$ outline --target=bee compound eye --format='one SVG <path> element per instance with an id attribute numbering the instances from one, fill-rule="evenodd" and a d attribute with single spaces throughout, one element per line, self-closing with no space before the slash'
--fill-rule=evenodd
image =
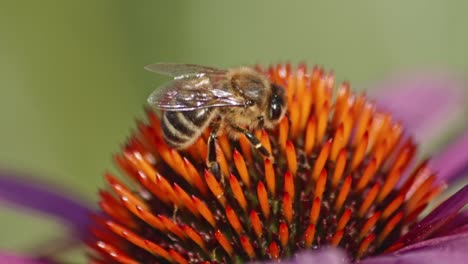
<path id="1" fill-rule="evenodd" d="M 281 97 L 277 96 L 273 96 L 270 103 L 269 116 L 270 120 L 274 121 L 278 120 L 281 116 L 283 111 L 283 101 Z"/>

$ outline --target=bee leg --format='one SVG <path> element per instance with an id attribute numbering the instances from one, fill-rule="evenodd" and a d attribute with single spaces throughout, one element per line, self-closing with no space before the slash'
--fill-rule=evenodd
<path id="1" fill-rule="evenodd" d="M 220 166 L 218 162 L 217 163 L 216 148 L 216 138 L 217 132 L 219 128 L 219 123 L 214 123 L 214 125 L 208 139 L 208 147 L 207 162 L 207 166 L 213 174 L 219 181 L 219 179 L 224 180 L 221 176 Z"/>
<path id="2" fill-rule="evenodd" d="M 248 130 L 236 126 L 232 126 L 232 128 L 233 128 L 239 132 L 243 133 L 254 147 L 263 155 L 273 161 L 273 158 L 267 149 L 263 146 L 258 138 L 252 133 Z"/>
<path id="3" fill-rule="evenodd" d="M 259 122 L 258 124 L 258 128 L 263 129 L 264 125 L 264 117 L 262 114 L 261 116 L 257 116 L 258 122 Z"/>

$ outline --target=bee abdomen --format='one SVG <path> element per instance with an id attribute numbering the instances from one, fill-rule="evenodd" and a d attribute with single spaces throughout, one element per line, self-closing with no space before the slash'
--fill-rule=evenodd
<path id="1" fill-rule="evenodd" d="M 166 142 L 173 148 L 182 149 L 187 147 L 193 143 L 198 138 L 209 123 L 213 115 L 209 108 L 190 111 L 167 111 L 163 113 L 162 126 L 163 135 Z"/>

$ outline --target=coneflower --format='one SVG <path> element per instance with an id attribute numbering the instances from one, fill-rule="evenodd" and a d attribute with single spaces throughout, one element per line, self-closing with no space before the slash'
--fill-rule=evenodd
<path id="1" fill-rule="evenodd" d="M 275 129 L 255 131 L 262 144 L 274 156 L 274 161 L 266 158 L 256 151 L 244 136 L 233 142 L 224 133 L 219 135 L 216 148 L 217 160 L 221 169 L 222 179 L 216 178 L 206 166 L 208 130 L 190 147 L 183 151 L 172 149 L 164 142 L 157 113 L 147 110 L 148 122 L 139 122 L 137 131 L 128 141 L 122 152 L 114 157 L 125 178 L 108 173 L 104 176 L 111 189 L 100 191 L 100 206 L 104 214 L 95 214 L 92 236 L 86 243 L 95 250 L 90 257 L 94 263 L 118 262 L 123 263 L 236 263 L 273 259 L 287 259 L 306 249 L 314 250 L 331 246 L 344 249 L 352 260 L 391 252 L 429 237 L 431 233 L 415 234 L 410 231 L 429 202 L 444 189 L 426 160 L 416 164 L 414 158 L 417 147 L 402 125 L 390 113 L 384 112 L 363 94 L 353 94 L 348 83 L 342 83 L 336 90 L 334 76 L 317 67 L 309 72 L 304 64 L 294 69 L 288 64 L 258 70 L 268 76 L 272 82 L 285 87 L 288 101 L 288 114 Z"/>

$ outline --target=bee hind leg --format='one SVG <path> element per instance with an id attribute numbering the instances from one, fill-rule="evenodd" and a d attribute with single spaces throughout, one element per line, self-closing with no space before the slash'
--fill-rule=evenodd
<path id="1" fill-rule="evenodd" d="M 217 162 L 216 149 L 217 132 L 219 128 L 219 124 L 215 123 L 209 136 L 208 141 L 208 149 L 206 165 L 217 179 L 220 180 L 224 180 L 221 176 L 221 172 L 219 163 Z"/>
<path id="2" fill-rule="evenodd" d="M 253 133 L 246 129 L 240 127 L 234 126 L 232 126 L 232 128 L 245 135 L 251 144 L 264 156 L 273 161 L 273 157 L 272 156 L 266 148 L 262 145 L 260 141 Z"/>

